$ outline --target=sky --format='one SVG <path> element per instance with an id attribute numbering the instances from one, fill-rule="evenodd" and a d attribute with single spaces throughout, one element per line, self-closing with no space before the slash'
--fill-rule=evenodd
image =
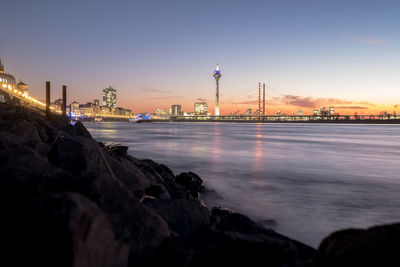
<path id="1" fill-rule="evenodd" d="M 267 113 L 281 112 L 291 114 L 301 110 L 305 113 L 311 113 L 313 109 L 322 106 L 334 106 L 341 114 L 356 113 L 400 112 L 400 1 L 338 0 L 332 1 L 284 0 L 274 1 L 234 0 L 208 1 L 180 0 L 107 1 L 9 0 L 1 3 L 0 55 L 6 70 L 29 85 L 31 95 L 44 99 L 45 80 L 52 81 L 52 99 L 60 97 L 62 84 L 68 85 L 68 102 L 76 101 L 84 103 L 101 98 L 101 90 L 112 85 L 117 91 L 117 105 L 130 109 L 134 112 L 154 112 L 155 108 L 169 108 L 174 104 L 181 104 L 185 111 L 192 112 L 194 101 L 207 100 L 210 112 L 214 110 L 215 84 L 212 74 L 218 59 L 222 73 L 220 84 L 220 108 L 222 115 L 234 112 L 243 113 L 247 108 L 257 109 L 258 81 L 267 82 Z"/>

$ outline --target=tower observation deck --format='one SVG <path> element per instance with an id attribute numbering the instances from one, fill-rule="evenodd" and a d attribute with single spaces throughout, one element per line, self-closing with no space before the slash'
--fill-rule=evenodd
<path id="1" fill-rule="evenodd" d="M 215 106 L 215 116 L 219 116 L 220 115 L 219 108 L 219 79 L 220 79 L 222 75 L 220 69 L 219 71 L 219 66 L 217 62 L 216 68 L 214 72 L 213 77 L 214 77 L 216 81 L 216 85 Z"/>

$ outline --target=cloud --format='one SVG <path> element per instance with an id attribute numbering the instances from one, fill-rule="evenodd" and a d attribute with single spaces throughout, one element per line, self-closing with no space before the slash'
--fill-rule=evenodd
<path id="1" fill-rule="evenodd" d="M 255 105 L 257 104 L 258 106 L 258 100 L 251 100 L 249 101 L 236 102 L 232 102 L 233 104 L 242 105 L 240 104 L 247 105 Z"/>
<path id="2" fill-rule="evenodd" d="M 284 104 L 297 106 L 302 107 L 307 107 L 312 108 L 316 106 L 317 105 L 316 100 L 310 97 L 303 97 L 291 95 L 285 95 L 279 100 L 284 103 Z"/>
<path id="3" fill-rule="evenodd" d="M 388 43 L 386 42 L 388 41 L 380 39 L 371 37 L 356 37 L 352 39 L 354 40 L 353 41 L 360 43 L 372 45 L 376 45 Z"/>
<path id="4" fill-rule="evenodd" d="M 172 96 L 162 96 L 148 97 L 150 99 L 185 99 L 185 97 L 180 96 L 176 96 L 170 95 Z"/>
<path id="5" fill-rule="evenodd" d="M 367 102 L 359 102 L 342 99 L 336 98 L 321 98 L 305 97 L 293 95 L 283 95 L 282 97 L 274 98 L 275 101 L 282 104 L 297 106 L 299 107 L 312 108 L 328 105 L 336 106 L 336 108 L 345 108 L 364 109 L 368 109 L 364 106 L 375 106 L 374 104 Z"/>
<path id="6" fill-rule="evenodd" d="M 398 108 L 400 105 L 396 104 L 395 106 L 394 104 L 394 108 Z"/>
<path id="7" fill-rule="evenodd" d="M 368 109 L 368 107 L 362 106 L 336 106 L 335 108 L 350 109 Z"/>
<path id="8" fill-rule="evenodd" d="M 161 90 L 157 89 L 147 86 L 143 86 L 139 89 L 144 92 L 157 93 L 171 93 L 171 91 L 167 90 Z"/>
<path id="9" fill-rule="evenodd" d="M 287 105 L 299 107 L 304 108 L 318 108 L 322 106 L 333 106 L 336 108 L 361 109 L 367 109 L 372 106 L 376 106 L 376 105 L 366 101 L 360 102 L 343 99 L 335 98 L 322 98 L 306 97 L 294 95 L 284 95 L 280 97 L 274 97 L 272 100 L 268 101 L 268 104 L 281 105 Z M 253 100 L 249 100 L 238 102 L 232 102 L 232 104 L 241 105 L 258 105 L 258 100 L 257 99 Z"/>
<path id="10" fill-rule="evenodd" d="M 196 101 L 206 102 L 207 100 L 208 99 L 202 98 L 197 98 Z"/>

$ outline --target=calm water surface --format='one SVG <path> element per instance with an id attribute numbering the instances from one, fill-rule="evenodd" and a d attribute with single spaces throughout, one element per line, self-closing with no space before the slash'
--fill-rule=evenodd
<path id="1" fill-rule="evenodd" d="M 207 187 L 217 191 L 205 197 L 209 205 L 221 205 L 246 214 L 255 220 L 282 233 L 316 247 L 323 238 L 335 230 L 351 227 L 366 227 L 378 224 L 400 221 L 400 179 L 399 175 L 400 145 L 400 125 L 274 124 L 186 123 L 85 123 L 89 130 L 97 140 L 123 144 L 130 147 L 129 152 L 132 156 L 139 158 L 149 158 L 167 165 L 176 173 L 192 170 L 203 178 Z"/>

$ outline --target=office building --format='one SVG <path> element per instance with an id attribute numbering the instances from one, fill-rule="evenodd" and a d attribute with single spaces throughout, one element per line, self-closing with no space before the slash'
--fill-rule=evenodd
<path id="1" fill-rule="evenodd" d="M 182 115 L 183 114 L 182 110 L 181 105 L 172 105 L 171 108 L 171 115 L 176 116 Z"/>
<path id="2" fill-rule="evenodd" d="M 195 102 L 194 105 L 194 115 L 207 115 L 208 110 L 208 106 L 207 102 Z"/>
<path id="3" fill-rule="evenodd" d="M 110 86 L 110 87 L 103 90 L 103 106 L 110 108 L 115 108 L 117 107 L 116 100 L 116 90 Z"/>

